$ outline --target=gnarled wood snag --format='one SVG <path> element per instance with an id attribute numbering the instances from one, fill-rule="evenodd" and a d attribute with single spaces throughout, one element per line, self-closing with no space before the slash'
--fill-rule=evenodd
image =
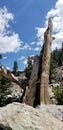
<path id="1" fill-rule="evenodd" d="M 35 56 L 34 59 L 34 63 L 31 75 L 30 79 L 29 84 L 28 90 L 26 92 L 25 99 L 25 103 L 31 106 L 34 106 L 35 95 L 36 91 L 36 84 L 38 77 L 38 73 L 39 69 L 38 71 L 39 67 L 39 56 Z"/>
<path id="2" fill-rule="evenodd" d="M 52 29 L 53 27 L 51 18 L 49 18 L 48 23 L 48 27 L 44 34 L 44 45 L 42 57 L 42 71 L 41 76 L 40 89 L 40 103 L 49 104 L 50 102 L 48 91 L 49 76 L 50 62 L 50 55 L 52 40 L 53 40 L 52 35 Z"/>
<path id="3" fill-rule="evenodd" d="M 0 66 L 1 75 L 13 82 L 14 82 L 20 86 L 22 89 L 22 86 L 17 77 L 12 74 L 11 71 L 6 68 L 2 66 Z"/>
<path id="4" fill-rule="evenodd" d="M 33 106 L 34 105 L 35 95 L 37 87 L 37 84 L 38 86 L 40 89 L 40 104 L 42 103 L 47 104 L 51 103 L 50 102 L 48 91 L 49 76 L 50 61 L 50 56 L 51 46 L 53 38 L 52 37 L 52 33 L 53 27 L 51 18 L 49 18 L 48 23 L 48 27 L 45 32 L 44 35 L 44 43 L 42 48 L 41 51 L 39 58 L 38 60 L 36 57 L 36 62 L 34 62 L 33 68 L 31 76 L 29 83 L 29 88 L 26 94 L 25 99 L 26 104 Z M 37 83 L 39 82 L 39 85 Z M 38 100 L 37 98 L 36 100 Z"/>

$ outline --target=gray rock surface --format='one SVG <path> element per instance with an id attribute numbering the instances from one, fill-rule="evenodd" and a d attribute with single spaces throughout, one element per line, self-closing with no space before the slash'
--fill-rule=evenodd
<path id="1" fill-rule="evenodd" d="M 52 104 L 48 105 L 43 104 L 39 106 L 37 106 L 38 110 L 39 108 L 42 112 L 43 110 L 48 112 L 52 114 L 53 116 L 61 121 L 63 121 L 63 105 L 56 105 Z"/>
<path id="2" fill-rule="evenodd" d="M 59 120 L 55 118 L 52 114 L 46 111 L 44 110 L 46 109 L 36 109 L 31 107 L 24 104 L 22 104 L 14 102 L 14 103 L 7 105 L 6 107 L 0 108 L 0 130 L 63 130 L 63 123 Z"/>
<path id="3" fill-rule="evenodd" d="M 11 92 L 11 94 L 6 96 L 8 97 L 6 98 L 14 98 L 15 100 L 19 100 L 20 101 L 21 96 L 22 98 L 23 91 L 20 86 L 13 82 L 12 81 L 11 87 L 9 89 Z"/>
<path id="4" fill-rule="evenodd" d="M 11 92 L 11 95 L 14 96 L 19 96 L 19 93 L 21 93 L 21 89 L 22 90 L 20 86 L 13 82 L 12 83 L 12 87 L 10 88 Z"/>
<path id="5" fill-rule="evenodd" d="M 56 68 L 57 75 L 57 79 L 60 81 L 63 81 L 63 66 L 59 66 L 61 67 Z"/>

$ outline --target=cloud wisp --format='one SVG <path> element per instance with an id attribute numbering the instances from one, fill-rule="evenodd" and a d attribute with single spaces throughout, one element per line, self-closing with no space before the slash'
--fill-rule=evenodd
<path id="1" fill-rule="evenodd" d="M 24 56 L 22 56 L 17 59 L 19 60 L 23 60 L 27 57 Z"/>
<path id="2" fill-rule="evenodd" d="M 11 13 L 9 13 L 6 7 L 2 7 L 4 8 L 0 8 L 0 53 L 14 52 L 16 52 L 20 50 L 21 44 L 22 43 L 20 39 L 19 40 L 19 36 L 18 33 L 13 32 L 11 31 L 11 27 L 9 23 L 11 20 L 13 23 L 14 19 L 14 15 Z"/>
<path id="3" fill-rule="evenodd" d="M 28 59 L 27 57 L 26 60 L 25 58 L 23 62 L 22 62 L 24 66 L 24 69 L 27 67 Z"/>
<path id="4" fill-rule="evenodd" d="M 62 43 L 63 39 L 63 1 L 62 0 L 58 0 L 55 5 L 55 7 L 48 12 L 46 16 L 45 27 L 41 28 L 37 27 L 37 29 L 36 27 L 37 31 L 38 43 L 36 44 L 41 45 L 43 44 L 43 36 L 46 29 L 47 23 L 49 17 L 52 17 L 53 25 L 53 31 L 55 39 L 52 44 L 52 50 L 54 50 L 57 46 L 58 49 L 61 48 Z"/>
<path id="5" fill-rule="evenodd" d="M 31 46 L 27 43 L 24 43 L 23 47 L 20 48 L 20 50 L 27 50 L 31 51 L 32 50 Z"/>

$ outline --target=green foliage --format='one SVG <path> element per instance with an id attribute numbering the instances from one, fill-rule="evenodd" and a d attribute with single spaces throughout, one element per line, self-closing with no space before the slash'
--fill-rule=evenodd
<path id="1" fill-rule="evenodd" d="M 57 80 L 56 76 L 57 78 L 57 75 L 56 68 L 62 66 L 63 64 L 63 45 L 62 48 L 58 50 L 57 48 L 51 53 L 51 57 L 50 68 L 50 74 L 49 79 L 50 77 L 50 84 L 53 78 L 54 81 L 55 80 Z"/>
<path id="2" fill-rule="evenodd" d="M 2 55 L 0 53 L 0 65 L 1 63 Z"/>
<path id="3" fill-rule="evenodd" d="M 59 88 L 57 87 L 58 88 L 53 88 L 54 96 L 55 94 L 55 98 L 57 101 L 58 106 L 59 105 L 63 105 L 63 83 L 61 83 Z"/>
<path id="4" fill-rule="evenodd" d="M 32 70 L 33 65 L 32 64 L 32 60 L 28 60 L 28 63 L 26 64 L 28 64 L 24 71 L 27 78 L 30 79 L 30 77 Z"/>
<path id="5" fill-rule="evenodd" d="M 56 70 L 56 68 L 62 66 L 63 64 L 63 45 L 62 43 L 62 48 L 61 49 L 57 49 L 57 48 L 51 53 L 51 57 L 50 68 L 50 74 L 49 79 L 50 77 L 50 82 L 51 84 L 52 80 L 58 81 L 57 77 L 57 73 L 58 73 Z M 53 90 L 55 97 L 56 101 L 57 99 L 57 104 L 62 105 L 63 105 L 63 83 L 60 83 L 60 87 L 56 87 L 54 88 L 53 86 Z"/>
<path id="6" fill-rule="evenodd" d="M 0 53 L 0 59 L 2 59 L 2 55 Z"/>
<path id="7" fill-rule="evenodd" d="M 50 84 L 53 78 L 53 80 L 57 80 L 56 79 L 57 74 L 56 69 L 58 66 L 56 60 L 54 59 L 53 52 L 51 55 L 50 68 L 50 76 L 49 74 Z"/>
<path id="8" fill-rule="evenodd" d="M 13 68 L 13 72 L 16 77 L 17 75 L 18 65 L 17 61 L 14 61 Z"/>
<path id="9" fill-rule="evenodd" d="M 53 58 L 55 62 L 58 66 L 62 66 L 63 62 L 63 47 L 60 49 L 55 48 L 57 49 L 53 51 L 52 54 Z"/>
<path id="10" fill-rule="evenodd" d="M 9 89 L 11 86 L 11 82 L 4 78 L 0 75 L 0 107 L 4 106 L 8 104 L 8 100 L 7 102 L 8 98 L 7 100 L 7 95 L 11 94 L 11 91 Z"/>

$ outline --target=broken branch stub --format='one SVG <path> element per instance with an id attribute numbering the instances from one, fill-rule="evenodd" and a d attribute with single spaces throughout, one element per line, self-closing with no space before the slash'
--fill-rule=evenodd
<path id="1" fill-rule="evenodd" d="M 11 72 L 11 71 L 6 68 L 2 66 L 0 66 L 1 75 L 5 77 L 6 78 L 7 78 L 11 81 L 16 83 L 17 84 L 23 89 L 22 86 L 17 77 L 14 76 Z"/>

